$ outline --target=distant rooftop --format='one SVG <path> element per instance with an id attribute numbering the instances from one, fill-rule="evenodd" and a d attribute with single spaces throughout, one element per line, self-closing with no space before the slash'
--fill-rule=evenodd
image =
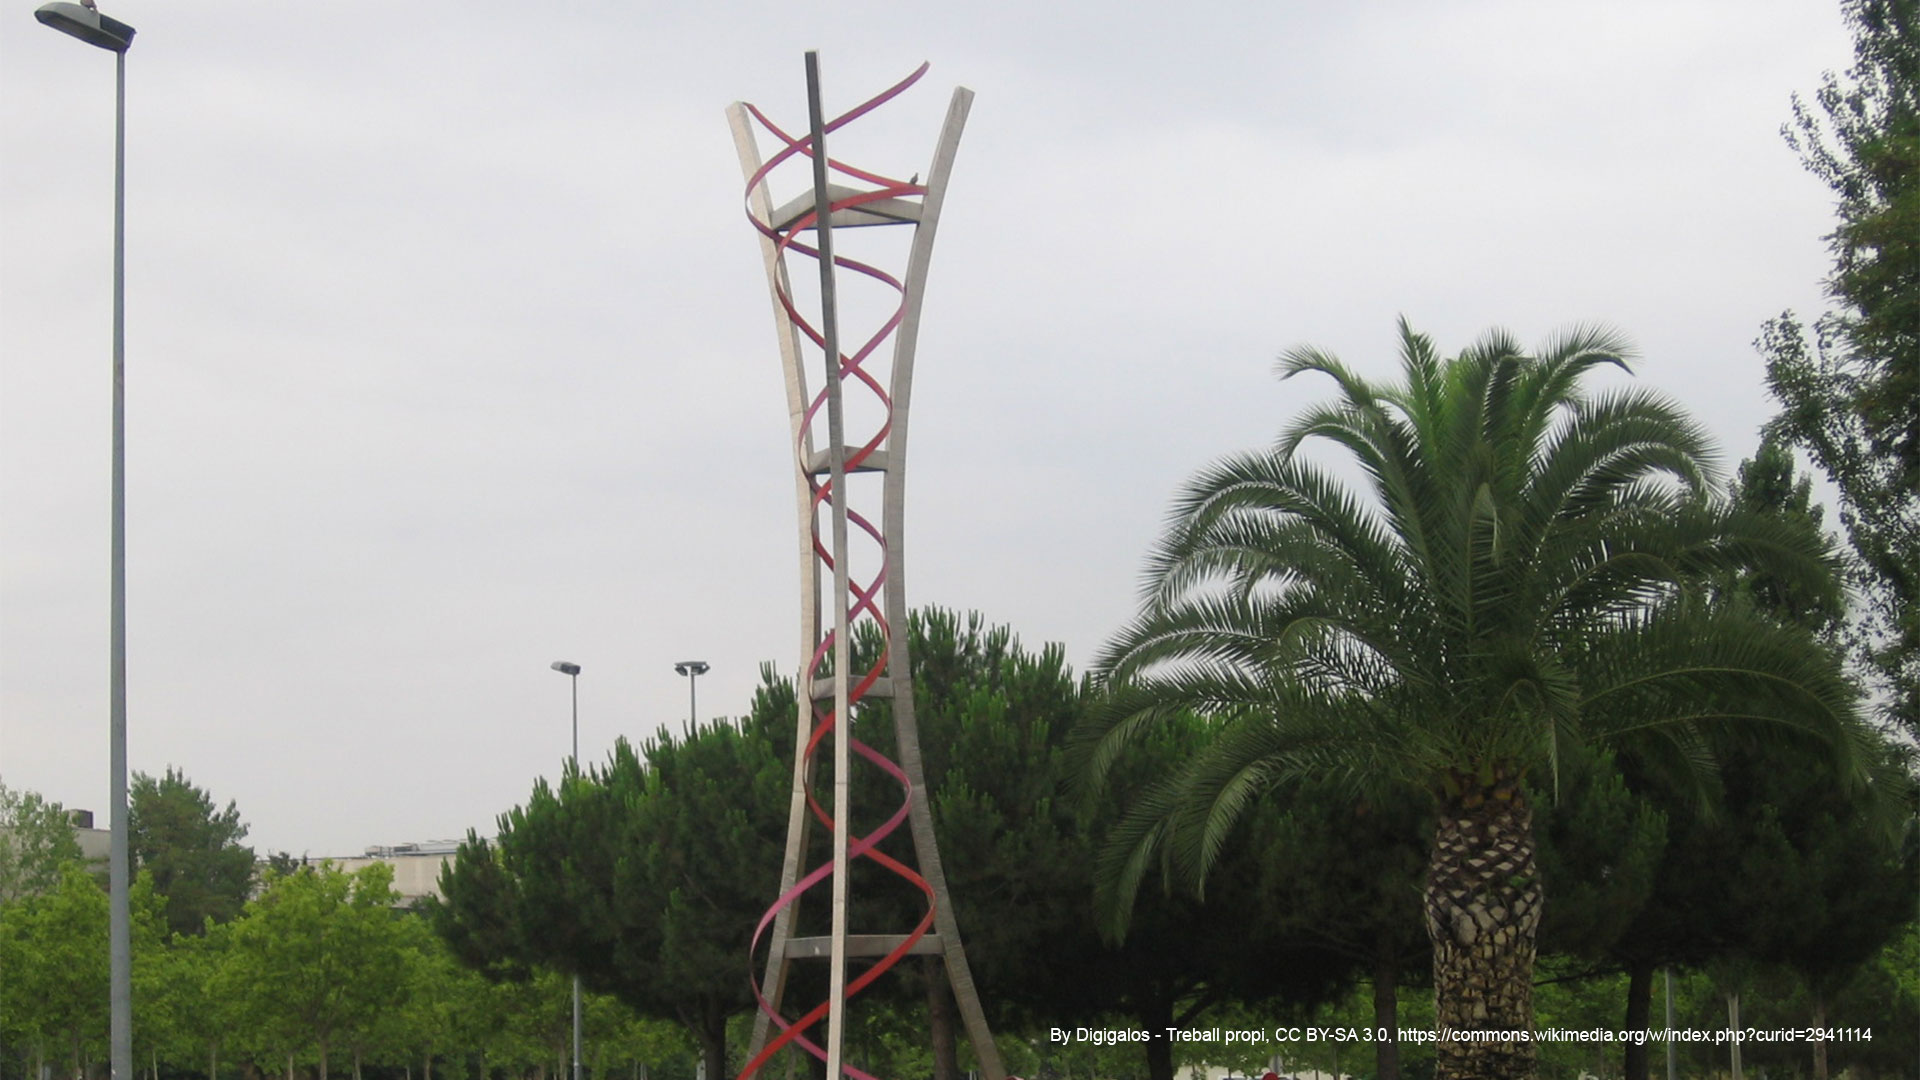
<path id="1" fill-rule="evenodd" d="M 409 856 L 444 856 L 456 853 L 462 841 L 458 840 L 431 840 L 420 842 L 411 842 L 392 845 L 372 845 L 365 848 L 363 858 L 382 859 Z"/>

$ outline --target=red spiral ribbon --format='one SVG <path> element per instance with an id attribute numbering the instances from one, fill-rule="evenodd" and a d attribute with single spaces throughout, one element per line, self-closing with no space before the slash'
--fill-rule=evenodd
<path id="1" fill-rule="evenodd" d="M 883 754 L 849 735 L 849 748 L 900 783 L 901 802 L 887 820 L 867 834 L 849 838 L 849 858 L 867 858 L 919 889 L 926 899 L 926 913 L 901 944 L 845 985 L 848 1000 L 897 964 L 932 927 L 935 909 L 933 888 L 915 870 L 877 849 L 908 817 L 912 786 L 905 771 Z M 844 462 L 843 477 L 861 465 L 884 443 L 891 429 L 892 401 L 883 384 L 863 366 L 898 329 L 906 309 L 906 288 L 897 278 L 872 265 L 836 254 L 833 265 L 884 283 L 900 296 L 890 316 L 852 353 L 838 356 L 836 376 L 846 385 L 849 379 L 871 392 L 887 418 Z M 879 602 L 887 578 L 888 544 L 883 532 L 867 517 L 847 507 L 847 520 L 878 544 L 881 568 L 867 582 L 849 580 L 848 629 L 861 618 L 870 618 L 880 631 L 881 649 L 872 666 L 850 683 L 849 709 L 863 699 L 888 669 L 892 631 Z M 812 159 L 811 135 L 791 136 L 749 103 L 747 111 L 782 147 L 747 180 L 748 220 L 772 243 L 781 259 L 790 251 L 818 261 L 819 249 L 800 240 L 801 233 L 816 226 L 819 212 L 812 209 L 784 227 L 761 221 L 750 208 L 753 194 L 773 170 L 796 157 Z M 805 1034 L 828 1014 L 832 1001 L 824 1001 L 796 1019 L 784 1018 L 754 984 L 754 1000 L 780 1031 L 737 1075 L 745 1080 L 790 1042 L 825 1062 L 828 1052 Z M 829 213 L 888 199 L 926 194 L 925 186 L 890 178 L 828 157 L 828 169 L 875 187 L 832 200 Z M 810 490 L 812 549 L 828 574 L 834 570 L 834 553 L 821 536 L 819 509 L 844 495 L 834 491 L 831 479 L 805 470 Z M 756 926 L 749 952 L 751 956 L 778 915 L 809 890 L 832 876 L 831 860 L 811 869 L 769 907 Z M 904 80 L 823 125 L 831 133 L 899 95 L 923 76 L 930 66 L 924 63 Z M 800 312 L 784 279 L 775 283 L 776 300 L 794 326 L 820 349 L 826 348 L 825 335 Z M 831 702 L 814 701 L 814 732 L 802 751 L 808 763 L 840 721 Z M 827 630 L 813 651 L 799 685 L 807 696 L 835 644 L 835 631 Z M 796 455 L 802 459 L 815 418 L 828 400 L 824 384 L 805 410 Z M 806 795 L 811 812 L 831 833 L 839 825 L 809 789 Z M 876 1080 L 871 1074 L 844 1062 L 842 1072 L 853 1080 Z"/>

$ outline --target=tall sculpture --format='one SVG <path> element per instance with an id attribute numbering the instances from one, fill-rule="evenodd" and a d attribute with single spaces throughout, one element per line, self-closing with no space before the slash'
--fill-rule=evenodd
<path id="1" fill-rule="evenodd" d="M 908 611 L 904 590 L 903 508 L 908 407 L 919 317 L 937 222 L 972 92 L 956 87 L 926 178 L 902 181 L 828 157 L 826 136 L 896 97 L 923 76 L 928 66 L 832 120 L 822 114 L 816 53 L 807 53 L 809 130 L 792 136 L 752 105 L 737 103 L 728 110 L 746 182 L 746 214 L 759 233 L 784 369 L 795 457 L 801 563 L 802 667 L 789 827 L 779 895 L 754 932 L 753 949 L 768 941 L 764 975 L 756 991 L 761 1007 L 743 1080 L 791 1043 L 826 1061 L 828 1078 L 872 1079 L 841 1056 L 847 1002 L 909 954 L 940 956 L 969 1040 L 986 1080 L 1005 1080 L 972 980 L 935 842 L 918 742 L 906 634 Z M 850 864 L 868 859 L 925 896 L 926 911 L 915 926 L 855 934 L 848 925 Z M 834 251 L 834 234 L 845 227 L 905 226 L 913 233 L 903 277 Z M 899 783 L 902 802 L 878 827 L 857 836 L 850 805 L 850 778 L 855 754 Z M 854 349 L 841 346 L 838 270 L 884 287 L 893 301 Z M 868 699 L 891 701 L 898 763 L 848 735 L 854 708 Z M 794 1017 L 783 1013 L 790 969 L 796 961 L 819 959 L 830 963 L 827 999 Z M 831 932 L 824 936 L 795 936 L 801 901 L 823 883 L 831 893 Z M 811 189 L 787 202 L 775 203 L 767 181 L 782 165 L 811 163 Z M 820 314 L 803 314 L 789 274 L 789 257 L 818 266 Z M 882 647 L 871 668 L 853 671 L 850 652 L 852 630 L 864 620 L 876 627 Z M 917 865 L 909 867 L 877 847 L 904 822 L 910 830 Z M 824 807 L 814 793 L 817 753 L 832 748 L 833 807 Z M 811 828 L 817 821 L 833 841 L 831 861 L 804 868 Z M 861 503 L 874 475 L 879 479 L 879 507 Z M 772 136 L 773 156 L 762 160 L 757 130 Z M 819 389 L 810 391 L 809 357 L 816 357 Z M 849 960 L 872 962 L 850 974 Z"/>

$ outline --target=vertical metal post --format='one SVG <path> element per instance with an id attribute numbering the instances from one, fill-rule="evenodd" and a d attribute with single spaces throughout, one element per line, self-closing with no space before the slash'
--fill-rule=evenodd
<path id="1" fill-rule="evenodd" d="M 110 837 L 110 1067 L 113 1080 L 133 1080 L 129 884 L 130 871 L 126 699 L 124 352 L 125 146 L 125 50 L 116 53 L 116 92 L 112 398 L 110 649 L 111 832 Z"/>
<path id="2" fill-rule="evenodd" d="M 674 668 L 677 673 L 689 679 L 689 731 L 697 722 L 697 678 L 708 671 L 711 665 L 705 661 L 689 660 L 675 663 Z"/>
<path id="3" fill-rule="evenodd" d="M 1740 1032 L 1740 993 L 1734 990 L 1726 995 L 1728 1015 L 1730 1066 L 1730 1075 L 1733 1080 L 1743 1080 Z"/>
<path id="4" fill-rule="evenodd" d="M 850 644 L 848 541 L 848 501 L 841 366 L 831 223 L 831 200 L 828 190 L 828 163 L 817 51 L 805 53 L 820 280 L 828 409 L 834 587 L 834 636 L 833 659 L 834 705 L 834 805 L 830 977 L 826 1077 L 837 1080 L 842 1073 L 845 1020 L 851 787 Z"/>
<path id="5" fill-rule="evenodd" d="M 1676 1045 L 1673 1034 L 1675 1020 L 1674 989 L 1671 965 L 1664 969 L 1665 978 L 1664 985 L 1666 1040 L 1666 1058 L 1667 1080 L 1677 1080 L 1676 1061 Z"/>
<path id="6" fill-rule="evenodd" d="M 580 977 L 576 974 L 572 980 L 572 1080 L 582 1080 L 582 1010 Z M 577 673 L 570 675 L 572 698 L 572 759 L 576 772 L 578 767 L 578 712 Z"/>

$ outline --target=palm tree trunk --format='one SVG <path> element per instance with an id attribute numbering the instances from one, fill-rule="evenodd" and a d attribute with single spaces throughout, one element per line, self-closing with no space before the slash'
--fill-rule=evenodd
<path id="1" fill-rule="evenodd" d="M 1475 784 L 1444 808 L 1437 823 L 1425 891 L 1426 924 L 1432 944 L 1437 1029 L 1436 1062 L 1438 1080 L 1527 1080 L 1534 1076 L 1532 982 L 1542 891 L 1536 871 L 1530 809 L 1515 781 L 1499 781 L 1491 789 Z M 1482 1033 L 1512 1032 L 1519 1038 L 1478 1037 Z"/>

